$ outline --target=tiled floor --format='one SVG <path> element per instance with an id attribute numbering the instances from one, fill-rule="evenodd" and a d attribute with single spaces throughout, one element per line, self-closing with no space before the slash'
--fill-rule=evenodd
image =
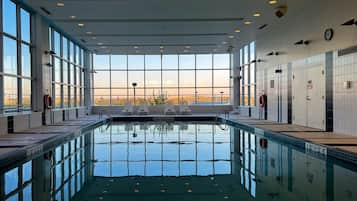
<path id="1" fill-rule="evenodd" d="M 321 130 L 302 126 L 288 124 L 284 124 L 270 121 L 253 119 L 237 115 L 233 115 L 235 116 L 230 116 L 230 119 L 236 121 L 246 124 L 252 125 L 252 126 L 284 135 L 286 135 L 297 138 L 302 139 L 306 141 L 312 142 L 316 144 L 320 144 L 333 147 L 339 149 L 357 154 L 357 137 L 331 132 L 325 132 Z"/>
<path id="2" fill-rule="evenodd" d="M 82 126 L 92 124 L 99 120 L 99 117 L 95 115 L 91 116 L 87 116 L 80 119 L 63 122 L 57 124 L 28 129 L 23 131 L 9 134 L 5 135 L 0 135 L 0 155 L 23 148 L 26 148 L 26 146 L 30 146 L 50 139 L 64 134 L 69 133 L 81 128 Z"/>

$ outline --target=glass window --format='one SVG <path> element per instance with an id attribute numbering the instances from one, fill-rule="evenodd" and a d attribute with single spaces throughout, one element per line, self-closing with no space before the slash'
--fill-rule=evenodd
<path id="1" fill-rule="evenodd" d="M 212 85 L 212 70 L 197 70 L 197 72 L 196 77 L 197 75 L 196 86 L 199 87 L 211 87 Z"/>
<path id="2" fill-rule="evenodd" d="M 126 55 L 111 55 L 111 69 L 124 70 L 128 69 L 127 68 L 127 59 Z"/>
<path id="3" fill-rule="evenodd" d="M 181 88 L 179 89 L 180 101 L 181 103 L 194 104 L 195 104 L 196 96 L 196 89 L 194 88 Z"/>
<path id="4" fill-rule="evenodd" d="M 229 87 L 230 85 L 229 80 L 230 82 L 230 74 L 229 70 L 215 70 L 213 73 L 214 77 L 214 81 L 213 86 L 216 87 Z"/>
<path id="5" fill-rule="evenodd" d="M 136 83 L 137 85 L 137 87 L 144 87 L 144 72 L 142 71 L 129 71 L 128 74 L 128 81 L 129 85 L 128 87 L 132 88 L 132 83 Z"/>
<path id="6" fill-rule="evenodd" d="M 75 54 L 74 49 L 74 45 L 72 41 L 70 41 L 69 44 L 69 49 L 70 47 L 69 52 L 69 60 L 72 62 L 74 62 L 74 58 Z"/>
<path id="7" fill-rule="evenodd" d="M 31 77 L 31 57 L 30 46 L 26 45 L 27 44 L 22 44 L 21 47 L 21 61 L 22 71 L 22 75 L 27 77 Z"/>
<path id="8" fill-rule="evenodd" d="M 112 84 L 111 85 L 112 88 L 126 88 L 127 86 L 127 72 L 125 71 L 112 71 L 111 74 L 112 79 L 111 80 Z"/>
<path id="9" fill-rule="evenodd" d="M 230 62 L 229 60 L 230 58 L 229 54 L 215 54 L 214 57 L 214 68 L 217 69 L 229 69 Z"/>
<path id="10" fill-rule="evenodd" d="M 97 105 L 109 105 L 110 103 L 110 90 L 108 89 L 94 89 L 94 104 Z"/>
<path id="11" fill-rule="evenodd" d="M 29 79 L 22 79 L 22 107 L 26 109 L 29 109 L 31 106 L 31 80 Z"/>
<path id="12" fill-rule="evenodd" d="M 196 68 L 199 69 L 211 69 L 212 67 L 212 55 L 210 54 L 198 54 L 200 55 L 196 55 L 196 66 L 197 64 Z"/>
<path id="13" fill-rule="evenodd" d="M 75 96 L 76 98 L 75 93 L 75 87 L 70 86 L 70 106 L 74 107 L 75 105 L 76 107 L 76 103 Z"/>
<path id="14" fill-rule="evenodd" d="M 54 31 L 54 43 L 53 47 L 55 52 L 57 55 L 61 55 L 60 40 L 61 42 L 60 38 L 60 34 L 58 32 Z"/>
<path id="15" fill-rule="evenodd" d="M 151 88 L 157 88 L 161 87 L 161 71 L 146 71 L 145 74 L 146 72 L 145 76 L 146 80 L 146 87 Z"/>
<path id="16" fill-rule="evenodd" d="M 195 71 L 189 70 L 181 70 L 183 71 L 179 71 L 179 87 L 195 87 Z"/>
<path id="17" fill-rule="evenodd" d="M 69 88 L 68 90 L 68 85 L 63 85 L 63 107 L 69 107 L 69 97 L 68 92 Z"/>
<path id="18" fill-rule="evenodd" d="M 94 55 L 94 69 L 98 69 L 94 76 L 94 83 L 93 88 L 96 90 L 100 88 L 109 92 L 105 94 L 94 94 L 95 104 L 100 105 L 110 104 L 115 105 L 125 104 L 128 101 L 134 103 L 134 96 L 132 83 L 136 83 L 136 98 L 135 103 L 138 104 L 144 101 L 153 102 L 155 97 L 162 96 L 163 102 L 169 102 L 175 104 L 181 102 L 205 104 L 212 104 L 214 100 L 216 104 L 225 104 L 229 102 L 230 98 L 230 89 L 225 93 L 222 102 L 219 95 L 212 96 L 212 92 L 216 88 L 220 90 L 231 88 L 230 69 L 230 58 L 229 54 L 223 54 L 217 55 L 209 54 L 191 55 Z M 212 59 L 216 58 L 215 68 L 212 68 Z M 126 61 L 128 61 L 128 67 L 126 70 Z M 196 63 L 196 56 L 198 61 Z M 100 67 L 96 66 L 97 63 Z"/>
<path id="19" fill-rule="evenodd" d="M 22 40 L 27 42 L 30 43 L 30 13 L 23 9 L 20 10 L 21 16 L 21 38 Z"/>
<path id="20" fill-rule="evenodd" d="M 129 70 L 133 69 L 137 69 L 142 70 L 144 69 L 144 55 L 128 55 L 128 68 Z"/>
<path id="21" fill-rule="evenodd" d="M 162 69 L 178 69 L 178 56 L 176 55 L 163 55 L 162 60 Z"/>
<path id="22" fill-rule="evenodd" d="M 127 89 L 125 88 L 121 89 L 112 89 L 111 92 L 111 104 L 114 105 L 122 105 L 126 104 L 127 100 Z"/>
<path id="23" fill-rule="evenodd" d="M 179 55 L 179 68 L 182 69 L 195 69 L 195 55 Z"/>
<path id="24" fill-rule="evenodd" d="M 75 80 L 76 74 L 75 70 L 76 70 L 74 65 L 72 63 L 70 66 L 70 84 L 75 85 Z"/>
<path id="25" fill-rule="evenodd" d="M 67 62 L 63 62 L 63 68 L 62 66 L 63 70 L 62 68 L 63 74 L 63 82 L 64 84 L 68 84 L 68 72 L 69 74 L 68 68 L 69 64 Z"/>
<path id="26" fill-rule="evenodd" d="M 163 71 L 162 74 L 163 86 L 164 88 L 169 87 L 178 87 L 178 71 Z"/>
<path id="27" fill-rule="evenodd" d="M 178 104 L 178 89 L 177 87 L 175 88 L 163 88 L 163 94 L 164 94 L 166 98 L 168 103 L 173 104 Z"/>
<path id="28" fill-rule="evenodd" d="M 18 82 L 16 77 L 14 77 L 4 76 L 4 106 L 5 110 L 12 110 L 17 109 L 18 103 L 18 92 L 17 87 Z"/>
<path id="29" fill-rule="evenodd" d="M 212 89 L 210 88 L 198 88 L 196 89 L 197 93 L 197 103 L 200 104 L 211 104 L 212 102 Z"/>
<path id="30" fill-rule="evenodd" d="M 214 104 L 226 104 L 230 102 L 230 88 L 228 87 L 224 88 L 214 88 L 213 91 Z"/>
<path id="31" fill-rule="evenodd" d="M 78 66 L 80 62 L 79 60 L 79 56 L 80 52 L 79 53 L 79 48 L 76 44 L 75 49 L 75 62 Z"/>
<path id="32" fill-rule="evenodd" d="M 93 63 L 94 69 L 109 69 L 109 56 L 107 55 L 94 55 L 93 58 Z"/>
<path id="33" fill-rule="evenodd" d="M 14 112 L 31 109 L 31 36 L 30 25 L 31 27 L 30 13 L 24 9 L 17 6 L 15 2 L 10 0 L 1 0 L 3 5 L 2 9 L 3 29 L 4 33 L 0 33 L 0 36 L 3 40 L 3 54 L 3 59 L 2 63 L 3 69 L 2 74 L 3 72 L 3 92 L 0 91 L 3 98 L 4 105 L 2 106 L 5 112 Z M 19 25 L 20 29 L 17 29 L 18 25 L 18 22 L 22 24 Z M 21 62 L 17 62 L 19 58 Z M 18 94 L 22 94 L 20 98 Z"/>
<path id="34" fill-rule="evenodd" d="M 16 11 L 16 4 L 14 3 L 10 0 L 3 0 L 2 16 L 3 22 L 3 31 L 15 37 L 17 36 L 16 25 L 17 18 Z"/>
<path id="35" fill-rule="evenodd" d="M 99 71 L 95 73 L 94 74 L 94 86 L 97 88 L 109 88 L 110 86 L 110 71 Z"/>
<path id="36" fill-rule="evenodd" d="M 82 69 L 78 67 L 76 67 L 76 85 L 79 86 L 80 86 L 80 77 L 81 71 Z"/>
<path id="37" fill-rule="evenodd" d="M 249 55 L 250 61 L 253 61 L 255 58 L 255 42 L 251 42 L 250 45 L 250 57 Z"/>
<path id="38" fill-rule="evenodd" d="M 55 107 L 58 108 L 62 107 L 62 86 L 59 84 L 55 84 Z"/>
<path id="39" fill-rule="evenodd" d="M 4 73 L 16 75 L 17 73 L 17 45 L 16 40 L 14 40 L 8 37 L 4 36 L 3 45 L 3 51 L 4 69 Z"/>
<path id="40" fill-rule="evenodd" d="M 68 60 L 68 39 L 66 37 L 62 37 L 62 43 L 63 47 L 62 51 L 63 53 L 62 57 L 66 60 Z"/>
<path id="41" fill-rule="evenodd" d="M 146 55 L 145 58 L 145 69 L 148 70 L 160 70 L 161 68 L 161 55 Z"/>

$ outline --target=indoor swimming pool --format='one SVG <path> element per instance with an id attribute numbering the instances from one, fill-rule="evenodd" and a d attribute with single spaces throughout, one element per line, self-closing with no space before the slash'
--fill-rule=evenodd
<path id="1" fill-rule="evenodd" d="M 274 139 L 268 139 L 258 134 L 251 133 L 237 127 L 215 122 L 149 122 L 115 122 L 99 126 L 85 131 L 80 135 L 37 156 L 1 170 L 0 181 L 0 200 L 13 201 L 41 201 L 54 200 L 58 201 L 131 200 L 226 200 L 245 201 L 254 200 L 261 201 L 276 200 L 287 201 L 340 201 L 357 200 L 354 189 L 357 184 L 357 168 L 353 165 L 319 154 L 309 153 L 292 145 L 282 143 Z"/>

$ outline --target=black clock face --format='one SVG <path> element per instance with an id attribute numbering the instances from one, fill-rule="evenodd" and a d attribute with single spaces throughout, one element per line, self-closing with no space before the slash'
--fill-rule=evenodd
<path id="1" fill-rule="evenodd" d="M 334 32 L 333 33 L 333 29 L 327 29 L 324 34 L 324 37 L 326 41 L 328 41 L 332 40 Z"/>

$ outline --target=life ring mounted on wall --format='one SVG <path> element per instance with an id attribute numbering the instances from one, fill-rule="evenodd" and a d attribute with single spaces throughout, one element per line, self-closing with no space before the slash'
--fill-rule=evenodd
<path id="1" fill-rule="evenodd" d="M 47 109 L 52 109 L 52 97 L 51 96 L 47 94 L 47 95 L 44 96 L 44 108 Z"/>

